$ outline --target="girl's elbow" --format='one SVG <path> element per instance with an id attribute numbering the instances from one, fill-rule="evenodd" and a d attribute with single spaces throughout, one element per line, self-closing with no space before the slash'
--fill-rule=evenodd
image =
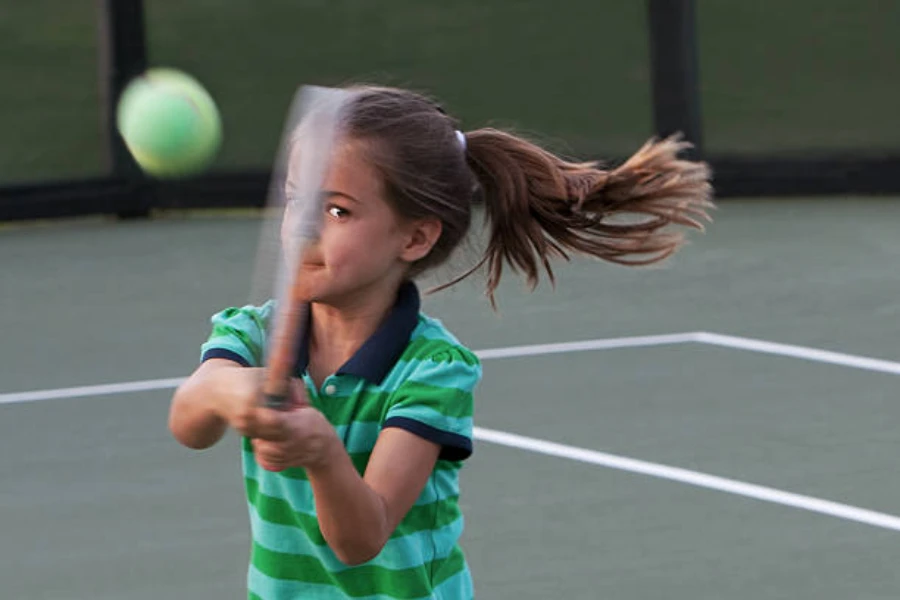
<path id="1" fill-rule="evenodd" d="M 198 450 L 206 449 L 214 445 L 224 434 L 224 427 L 219 422 L 214 422 L 209 418 L 200 418 L 190 410 L 188 405 L 180 395 L 181 388 L 174 395 L 169 413 L 168 428 L 174 439 L 187 448 Z"/>
<path id="2" fill-rule="evenodd" d="M 197 450 L 204 450 L 214 445 L 218 440 L 218 438 L 204 437 L 199 436 L 190 431 L 186 431 L 176 428 L 170 427 L 170 431 L 174 439 L 182 445 L 190 449 Z"/>
<path id="3" fill-rule="evenodd" d="M 177 415 L 174 414 L 169 417 L 168 428 L 173 438 L 182 445 L 188 448 L 196 450 L 201 450 L 209 447 L 215 443 L 204 439 L 185 425 L 183 421 L 179 419 Z"/>
<path id="4" fill-rule="evenodd" d="M 336 557 L 343 563 L 348 566 L 358 566 L 370 561 L 380 553 L 384 546 L 386 540 L 377 542 L 361 540 L 349 540 L 344 543 L 337 544 L 334 550 Z"/>
<path id="5" fill-rule="evenodd" d="M 185 447 L 195 450 L 203 450 L 211 447 L 217 443 L 224 435 L 224 426 L 218 423 L 214 424 L 209 423 L 205 424 L 189 423 L 176 417 L 169 420 L 169 430 L 175 440 Z"/>

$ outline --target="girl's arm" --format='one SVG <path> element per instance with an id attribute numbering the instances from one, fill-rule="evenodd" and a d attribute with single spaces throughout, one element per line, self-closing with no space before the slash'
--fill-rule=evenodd
<path id="1" fill-rule="evenodd" d="M 217 358 L 204 361 L 187 380 L 178 387 L 170 405 L 169 428 L 176 440 L 189 448 L 202 449 L 210 447 L 221 439 L 230 421 L 239 427 L 242 407 L 246 408 L 244 417 L 250 418 L 257 389 L 258 369 L 245 368 L 237 363 L 226 359 Z"/>
<path id="2" fill-rule="evenodd" d="M 434 468 L 440 452 L 440 446 L 399 428 L 387 428 L 380 434 L 372 453 L 364 477 L 360 477 L 339 440 L 321 463 L 307 468 L 307 473 L 313 489 L 319 523 L 323 535 L 339 559 L 348 564 L 354 565 L 368 561 L 378 554 L 421 493 Z"/>

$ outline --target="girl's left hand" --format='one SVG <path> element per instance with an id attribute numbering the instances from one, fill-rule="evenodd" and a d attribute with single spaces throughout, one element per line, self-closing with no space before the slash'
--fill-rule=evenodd
<path id="1" fill-rule="evenodd" d="M 322 413 L 308 404 L 302 391 L 297 389 L 294 393 L 294 402 L 291 407 L 283 411 L 268 409 L 259 409 L 263 414 L 259 415 L 260 427 L 257 436 L 251 440 L 257 461 L 265 470 L 278 471 L 293 467 L 314 468 L 321 466 L 329 460 L 336 448 L 343 448 L 334 428 Z"/>

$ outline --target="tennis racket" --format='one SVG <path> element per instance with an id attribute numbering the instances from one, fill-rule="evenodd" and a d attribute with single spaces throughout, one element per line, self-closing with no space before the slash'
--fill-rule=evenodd
<path id="1" fill-rule="evenodd" d="M 264 214 L 259 257 L 256 267 L 255 289 L 267 289 L 276 302 L 269 325 L 264 360 L 265 372 L 262 389 L 265 406 L 282 410 L 290 406 L 289 387 L 296 363 L 299 341 L 303 338 L 309 319 L 309 300 L 303 286 L 301 258 L 305 250 L 319 239 L 323 213 L 321 188 L 328 169 L 339 132 L 342 112 L 354 94 L 344 90 L 305 85 L 297 93 L 292 104 L 270 185 L 269 196 Z M 277 279 L 271 283 L 271 274 Z"/>

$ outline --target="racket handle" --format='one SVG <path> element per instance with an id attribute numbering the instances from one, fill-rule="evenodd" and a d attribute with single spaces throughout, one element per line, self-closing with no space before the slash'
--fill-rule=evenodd
<path id="1" fill-rule="evenodd" d="M 278 410 L 282 410 L 286 408 L 290 402 L 289 391 L 289 381 L 286 375 L 282 373 L 276 374 L 271 371 L 266 372 L 266 377 L 262 387 L 262 402 L 265 407 Z"/>
<path id="2" fill-rule="evenodd" d="M 267 407 L 275 409 L 285 409 L 289 407 L 291 402 L 290 393 L 290 380 L 294 370 L 297 347 L 298 342 L 304 332 L 309 313 L 309 306 L 306 302 L 296 301 L 291 305 L 286 305 L 277 324 L 262 390 L 264 403 Z"/>
<path id="3" fill-rule="evenodd" d="M 268 408 L 276 410 L 284 410 L 288 406 L 289 400 L 288 396 L 284 395 L 270 394 L 264 394 L 264 405 Z"/>

